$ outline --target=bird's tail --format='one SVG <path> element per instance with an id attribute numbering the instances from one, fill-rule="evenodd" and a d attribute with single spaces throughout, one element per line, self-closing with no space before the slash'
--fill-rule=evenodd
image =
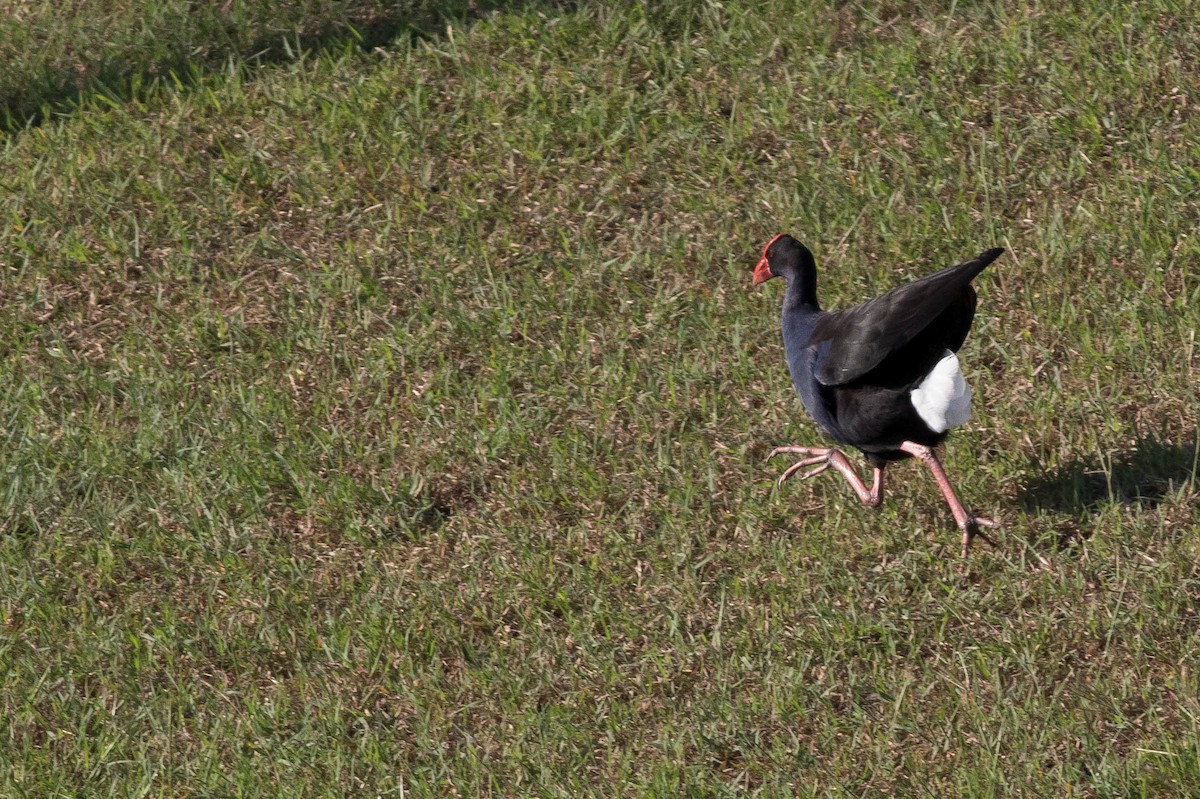
<path id="1" fill-rule="evenodd" d="M 1004 248 L 997 247 L 985 251 L 978 256 L 976 261 L 980 262 L 980 268 L 984 267 L 996 259 L 1005 252 Z"/>

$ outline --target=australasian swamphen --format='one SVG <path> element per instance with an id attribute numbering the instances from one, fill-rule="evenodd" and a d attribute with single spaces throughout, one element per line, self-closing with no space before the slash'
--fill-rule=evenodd
<path id="1" fill-rule="evenodd" d="M 807 479 L 831 467 L 842 474 L 864 503 L 877 508 L 883 501 L 883 468 L 891 462 L 915 456 L 929 467 L 962 532 L 962 556 L 966 558 L 973 537 L 996 523 L 968 512 L 957 497 L 933 449 L 946 438 L 949 429 L 969 420 L 972 391 L 963 378 L 956 355 L 973 323 L 977 296 L 970 282 L 1004 250 L 994 247 L 973 259 L 896 288 L 872 300 L 838 312 L 821 311 L 817 298 L 815 262 L 811 251 L 791 236 L 779 233 L 766 246 L 753 274 L 755 285 L 781 275 L 787 282 L 782 311 L 783 339 L 790 373 L 803 405 L 819 426 L 838 443 L 862 450 L 875 471 L 871 487 L 867 488 L 840 449 L 782 445 L 769 454 L 792 453 L 804 456 L 781 474 L 779 485 L 805 467 L 812 467 L 800 479 Z"/>

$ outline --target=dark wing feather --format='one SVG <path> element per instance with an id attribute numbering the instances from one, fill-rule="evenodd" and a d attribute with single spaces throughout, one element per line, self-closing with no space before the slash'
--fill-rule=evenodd
<path id="1" fill-rule="evenodd" d="M 975 297 L 969 282 L 1004 251 L 998 248 L 984 252 L 976 258 L 894 289 L 875 299 L 845 310 L 827 314 L 814 330 L 809 342 L 816 350 L 815 376 L 821 384 L 832 386 L 851 382 L 873 370 L 891 354 L 931 337 L 920 335 L 938 319 L 940 329 L 928 345 L 939 349 L 933 354 L 940 356 L 946 349 L 957 350 L 965 338 L 974 313 Z"/>

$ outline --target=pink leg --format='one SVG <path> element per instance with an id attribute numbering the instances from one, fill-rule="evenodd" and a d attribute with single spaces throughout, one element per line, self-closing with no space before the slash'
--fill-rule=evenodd
<path id="1" fill-rule="evenodd" d="M 999 526 L 995 521 L 985 518 L 976 516 L 966 510 L 956 495 L 945 472 L 932 448 L 907 441 L 901 444 L 900 449 L 924 462 L 930 469 L 951 510 L 957 525 L 963 533 L 961 554 L 963 559 L 967 558 L 972 540 L 977 534 L 994 547 L 994 542 L 979 528 L 984 527 L 993 528 Z"/>
<path id="2" fill-rule="evenodd" d="M 842 475 L 854 490 L 862 502 L 871 507 L 879 507 L 883 501 L 883 470 L 879 467 L 875 467 L 872 487 L 868 489 L 843 453 L 834 448 L 814 448 L 798 446 L 782 446 L 774 449 L 768 456 L 768 460 L 782 453 L 792 453 L 809 456 L 791 465 L 782 473 L 777 482 L 780 486 L 802 468 L 814 467 L 801 476 L 801 480 L 810 478 L 832 467 Z"/>

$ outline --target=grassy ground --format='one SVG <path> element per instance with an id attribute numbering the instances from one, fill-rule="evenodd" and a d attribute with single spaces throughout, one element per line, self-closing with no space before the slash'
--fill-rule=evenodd
<path id="1" fill-rule="evenodd" d="M 446 23 L 470 19 L 505 4 L 502 0 L 210 0 L 106 0 L 102 3 L 58 0 L 0 0 L 0 131 L 13 131 L 55 112 L 70 111 L 84 95 L 101 94 L 119 102 L 147 97 L 159 81 L 190 88 L 205 70 L 224 65 L 260 64 L 293 58 L 309 49 L 350 45 L 371 49 L 405 35 L 420 36 L 444 29 Z"/>
<path id="2" fill-rule="evenodd" d="M 660 3 L 523 6 L 419 42 L 204 73 L 179 90 L 158 82 L 117 103 L 96 94 L 64 118 L 10 134 L 0 154 L 0 716 L 0 793 L 11 796 L 814 796 L 1185 795 L 1200 783 L 1200 587 L 1197 468 L 1200 172 L 1200 25 L 1170 2 L 897 4 Z M 976 420 L 951 440 L 946 463 L 967 503 L 1007 524 L 959 576 L 953 523 L 931 480 L 914 465 L 896 466 L 886 508 L 871 513 L 833 476 L 773 491 L 772 446 L 822 441 L 792 395 L 778 334 L 779 284 L 751 289 L 748 274 L 764 241 L 786 229 L 817 253 L 825 304 L 837 308 L 997 244 L 1010 251 L 979 279 L 980 313 L 961 360 L 976 391 Z"/>

